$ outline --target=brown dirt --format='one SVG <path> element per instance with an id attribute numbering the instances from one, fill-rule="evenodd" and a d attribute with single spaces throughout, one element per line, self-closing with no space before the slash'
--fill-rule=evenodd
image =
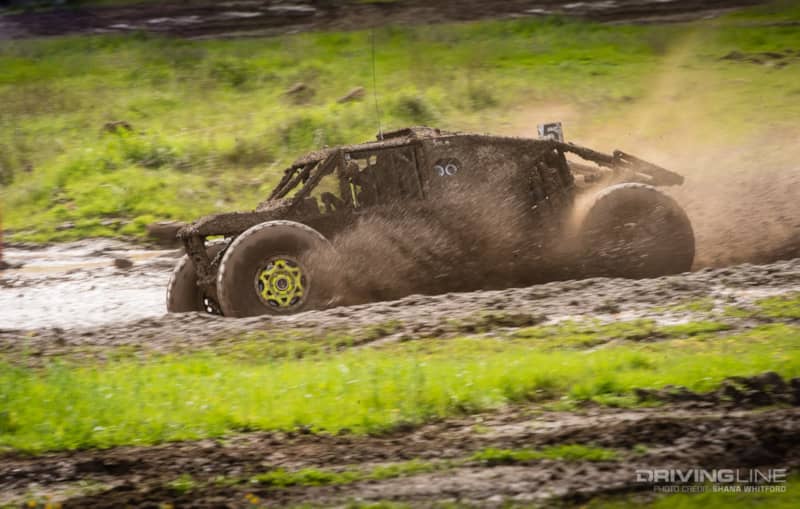
<path id="1" fill-rule="evenodd" d="M 101 33 L 150 32 L 186 37 L 253 36 L 313 30 L 359 29 L 390 24 L 422 24 L 495 18 L 556 14 L 585 17 L 603 21 L 637 20 L 642 21 L 696 19 L 741 6 L 756 4 L 759 0 L 687 0 L 676 2 L 666 2 L 654 0 L 618 0 L 607 2 L 571 2 L 564 0 L 464 0 L 441 2 L 414 0 L 369 3 L 356 1 L 340 2 L 298 0 L 290 3 L 273 0 L 244 0 L 235 2 L 175 1 L 127 6 L 99 7 L 81 7 L 9 14 L 0 17 L 0 39 L 71 34 Z"/>
<path id="2" fill-rule="evenodd" d="M 497 413 L 477 415 L 430 424 L 416 430 L 371 437 L 318 435 L 291 433 L 251 433 L 220 440 L 175 443 L 149 447 L 123 447 L 106 450 L 50 454 L 33 458 L 6 454 L 0 463 L 0 491 L 7 499 L 27 492 L 33 485 L 38 492 L 63 493 L 64 507 L 156 507 L 158 503 L 171 502 L 177 507 L 246 507 L 245 494 L 255 494 L 271 506 L 311 502 L 331 505 L 352 499 L 405 501 L 421 507 L 447 499 L 487 506 L 498 506 L 504 501 L 530 502 L 557 499 L 577 501 L 602 493 L 648 489 L 634 480 L 635 468 L 701 466 L 705 468 L 792 467 L 800 465 L 800 412 L 795 408 L 748 411 L 709 403 L 634 410 L 588 408 L 577 413 L 542 412 L 533 407 L 512 407 Z M 304 468 L 340 469 L 367 468 L 414 459 L 430 462 L 451 461 L 446 470 L 400 478 L 338 486 L 296 487 L 280 489 L 245 483 L 232 486 L 219 485 L 219 479 L 247 479 L 252 475 L 278 468 L 293 470 Z M 593 463 L 540 460 L 513 465 L 493 466 L 468 459 L 472 453 L 488 447 L 504 449 L 531 448 L 576 443 L 620 450 L 620 460 Z M 184 474 L 195 480 L 195 489 L 183 494 L 166 485 Z M 93 486 L 93 494 L 74 494 L 77 481 Z"/>

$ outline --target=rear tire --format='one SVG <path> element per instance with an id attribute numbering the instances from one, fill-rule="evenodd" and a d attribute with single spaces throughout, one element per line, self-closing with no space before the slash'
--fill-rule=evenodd
<path id="1" fill-rule="evenodd" d="M 302 224 L 291 221 L 269 221 L 252 227 L 237 237 L 223 257 L 217 277 L 217 291 L 224 316 L 241 317 L 269 314 L 291 314 L 322 305 L 326 302 L 327 292 L 312 281 L 315 268 L 309 266 L 305 259 L 311 251 L 332 249 L 330 243 L 319 232 Z"/>
<path id="2" fill-rule="evenodd" d="M 626 183 L 609 187 L 601 192 L 595 199 L 582 223 L 580 233 L 584 269 L 587 275 L 635 278 L 655 277 L 689 271 L 694 260 L 695 244 L 693 229 L 685 212 L 673 199 L 651 186 L 635 183 Z"/>
<path id="3" fill-rule="evenodd" d="M 167 311 L 172 313 L 193 312 L 207 312 L 213 314 L 220 314 L 215 293 L 206 291 L 197 285 L 197 277 L 194 264 L 188 254 L 182 257 L 173 271 L 167 290 Z M 207 252 L 209 259 L 213 259 L 228 244 L 225 242 L 219 242 L 207 246 Z"/>

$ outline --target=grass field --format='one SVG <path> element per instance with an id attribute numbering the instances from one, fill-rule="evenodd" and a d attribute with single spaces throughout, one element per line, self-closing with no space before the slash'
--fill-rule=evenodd
<path id="1" fill-rule="evenodd" d="M 467 337 L 438 341 L 413 341 L 384 347 L 313 353 L 301 358 L 270 355 L 266 338 L 246 356 L 204 353 L 77 364 L 54 362 L 37 369 L 0 364 L 0 447 L 33 452 L 158 442 L 219 436 L 235 431 L 308 429 L 320 432 L 380 432 L 401 425 L 418 424 L 437 418 L 496 408 L 510 403 L 532 401 L 560 409 L 591 401 L 606 405 L 629 406 L 638 404 L 633 389 L 681 385 L 697 391 L 714 390 L 727 376 L 748 376 L 772 370 L 786 377 L 800 376 L 800 329 L 793 325 L 776 323 L 737 333 L 697 332 L 688 328 L 652 330 L 645 324 L 627 326 L 628 335 L 616 324 L 577 333 L 571 328 L 556 330 L 535 326 L 504 337 Z"/>
<path id="2" fill-rule="evenodd" d="M 252 208 L 276 181 L 283 166 L 309 149 L 372 138 L 378 129 L 373 92 L 377 92 L 384 129 L 411 124 L 532 135 L 537 122 L 559 119 L 565 111 L 568 138 L 611 148 L 635 131 L 637 139 L 657 140 L 664 150 L 691 143 L 733 142 L 764 131 L 792 131 L 800 114 L 800 53 L 785 53 L 779 60 L 762 54 L 800 50 L 800 30 L 774 22 L 800 19 L 797 2 L 780 2 L 711 21 L 661 26 L 603 25 L 554 18 L 381 29 L 375 32 L 377 89 L 373 89 L 370 34 L 366 32 L 305 34 L 272 38 L 222 41 L 184 41 L 144 35 L 80 37 L 5 42 L 0 49 L 0 187 L 5 225 L 14 240 L 43 241 L 95 236 L 141 236 L 147 223 L 159 219 L 190 219 L 210 211 Z M 341 104 L 336 101 L 355 86 L 366 86 L 367 96 L 361 101 Z M 128 121 L 134 131 L 103 129 L 107 122 Z M 296 83 L 304 83 L 312 92 L 291 95 L 285 92 Z M 732 53 L 759 57 L 759 62 L 721 58 Z"/>

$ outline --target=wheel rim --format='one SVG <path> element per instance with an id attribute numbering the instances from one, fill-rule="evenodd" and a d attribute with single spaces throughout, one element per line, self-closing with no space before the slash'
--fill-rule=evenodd
<path id="1" fill-rule="evenodd" d="M 308 290 L 308 286 L 303 267 L 291 257 L 281 255 L 270 258 L 256 274 L 255 285 L 260 300 L 266 305 L 281 311 L 288 311 L 298 308 L 305 300 Z"/>

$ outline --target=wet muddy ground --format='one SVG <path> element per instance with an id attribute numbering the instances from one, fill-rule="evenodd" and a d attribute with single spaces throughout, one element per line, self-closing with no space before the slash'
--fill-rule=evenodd
<path id="1" fill-rule="evenodd" d="M 0 39 L 71 34 L 149 32 L 195 38 L 257 36 L 313 30 L 359 29 L 390 24 L 422 24 L 483 19 L 561 14 L 603 21 L 662 21 L 694 19 L 716 15 L 732 8 L 756 4 L 758 0 L 616 0 L 598 2 L 575 2 L 564 0 L 462 0 L 443 2 L 430 2 L 422 0 L 406 0 L 390 2 L 334 2 L 318 1 L 234 0 L 225 2 L 175 1 L 126 6 L 86 7 L 27 12 L 11 12 L 0 17 Z"/>
<path id="2" fill-rule="evenodd" d="M 800 466 L 800 379 L 786 380 L 767 374 L 760 379 L 735 381 L 745 391 L 733 396 L 727 389 L 708 394 L 647 392 L 638 395 L 665 406 L 627 410 L 587 406 L 575 412 L 552 412 L 532 404 L 437 422 L 380 436 L 320 435 L 303 432 L 247 433 L 222 439 L 48 454 L 36 457 L 0 452 L 0 505 L 50 496 L 67 507 L 157 507 L 165 502 L 177 507 L 247 507 L 304 504 L 340 506 L 351 501 L 393 500 L 423 507 L 447 501 L 496 508 L 507 502 L 576 504 L 599 495 L 621 493 L 637 498 L 653 497 L 652 486 L 636 483 L 635 469 L 698 466 L 705 468 L 792 468 Z M 187 352 L 206 347 L 226 349 L 246 332 L 275 330 L 319 334 L 334 330 L 376 344 L 408 338 L 483 333 L 569 319 L 625 320 L 646 317 L 666 324 L 706 318 L 730 306 L 747 307 L 763 297 L 800 291 L 800 259 L 757 265 L 746 264 L 648 280 L 598 279 L 558 282 L 525 288 L 430 296 L 414 295 L 400 300 L 302 313 L 294 316 L 229 319 L 200 314 L 165 315 L 163 290 L 179 251 L 145 250 L 113 241 L 85 241 L 39 249 L 8 249 L 8 262 L 26 264 L 21 268 L 0 273 L 0 350 L 5 360 L 84 359 L 123 347 L 129 352 Z M 315 486 L 282 486 L 249 482 L 253 476 L 276 469 L 362 472 L 399 467 L 413 460 L 424 467 L 398 476 Z M 531 460 L 496 464 L 471 457 L 485 448 L 536 449 L 558 444 L 581 444 L 615 450 L 618 458 L 606 461 Z M 734 330 L 752 327 L 747 318 L 726 317 Z M 712 304 L 700 310 L 679 305 L 700 300 Z"/>
<path id="3" fill-rule="evenodd" d="M 251 433 L 220 440 L 174 443 L 145 448 L 123 447 L 106 450 L 50 454 L 35 458 L 6 455 L 0 463 L 0 492 L 7 501 L 47 493 L 64 502 L 64 507 L 154 507 L 168 502 L 177 507 L 253 507 L 253 496 L 269 507 L 311 502 L 324 506 L 354 501 L 394 500 L 422 507 L 447 500 L 484 507 L 497 507 L 506 502 L 579 502 L 597 495 L 621 492 L 641 492 L 643 497 L 652 495 L 652 486 L 636 483 L 636 468 L 685 468 L 689 465 L 707 468 L 790 468 L 800 466 L 800 413 L 796 407 L 747 410 L 708 404 L 691 406 L 681 405 L 635 410 L 587 408 L 576 413 L 542 412 L 533 407 L 519 407 L 426 425 L 416 430 L 367 437 L 280 433 Z M 277 469 L 368 470 L 412 460 L 426 466 L 426 470 L 399 477 L 332 485 L 277 487 L 247 481 L 255 475 Z M 521 462 L 496 463 L 473 459 L 473 453 L 488 448 L 504 449 L 541 448 L 557 444 L 582 444 L 617 451 L 618 458 L 607 461 L 534 460 Z M 175 480 L 189 476 L 194 481 L 188 493 L 176 487 Z"/>
<path id="4" fill-rule="evenodd" d="M 675 305 L 702 299 L 713 303 L 712 314 L 728 306 L 747 306 L 764 297 L 800 291 L 800 258 L 761 265 L 746 264 L 645 280 L 599 278 L 558 282 L 524 288 L 435 295 L 412 295 L 399 300 L 312 311 L 290 316 L 269 316 L 235 319 L 195 313 L 167 315 L 165 311 L 165 285 L 181 251 L 144 250 L 113 241 L 85 241 L 38 249 L 6 249 L 7 262 L 24 264 L 22 268 L 0 272 L 0 351 L 7 353 L 23 351 L 41 356 L 69 354 L 76 347 L 104 349 L 122 347 L 158 351 L 184 351 L 214 345 L 247 332 L 268 330 L 322 333 L 333 331 L 359 336 L 369 329 L 370 339 L 393 340 L 469 333 L 492 328 L 516 327 L 574 319 L 626 320 L 649 317 L 665 324 L 705 318 L 701 315 L 673 309 Z M 130 260 L 132 267 L 119 268 L 114 265 L 118 259 Z"/>
<path id="5" fill-rule="evenodd" d="M 110 321 L 131 320 L 160 315 L 164 312 L 164 293 L 171 269 L 177 259 L 179 252 L 142 249 L 114 241 L 85 241 L 33 249 L 4 248 L 4 260 L 12 266 L 21 267 L 0 272 L 0 329 L 34 329 L 42 327 L 60 327 L 64 328 L 102 324 Z M 132 262 L 132 267 L 126 267 L 126 261 Z"/>

